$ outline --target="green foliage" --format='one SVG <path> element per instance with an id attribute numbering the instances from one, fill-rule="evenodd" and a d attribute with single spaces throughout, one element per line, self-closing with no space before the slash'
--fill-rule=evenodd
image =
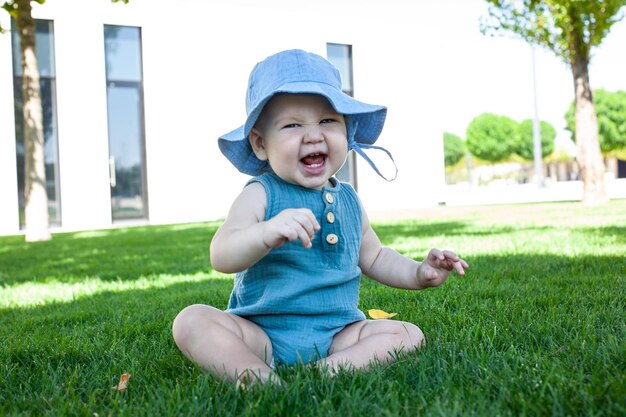
<path id="1" fill-rule="evenodd" d="M 1 7 L 7 12 L 8 12 L 13 19 L 17 19 L 18 18 L 18 14 L 17 5 L 15 1 L 7 1 L 3 3 Z M 0 34 L 3 34 L 8 31 L 0 25 Z"/>
<path id="2" fill-rule="evenodd" d="M 10 14 L 13 19 L 17 19 L 19 16 L 18 8 L 16 0 L 11 0 L 13 1 L 5 1 L 2 5 L 1 7 Z M 46 0 L 31 0 L 31 2 L 34 2 L 40 4 L 44 4 Z M 7 31 L 7 30 L 2 27 L 2 25 L 0 25 L 0 34 L 1 34 Z"/>
<path id="3" fill-rule="evenodd" d="M 452 166 L 456 164 L 465 156 L 466 152 L 466 148 L 464 143 L 460 137 L 451 133 L 445 132 L 443 137 L 444 147 L 444 152 L 445 166 Z"/>
<path id="4" fill-rule="evenodd" d="M 626 149 L 626 91 L 609 92 L 605 90 L 599 89 L 594 91 L 594 101 L 598 122 L 599 138 L 601 150 L 604 154 L 614 151 L 618 151 Z M 568 110 L 565 115 L 566 123 L 566 127 L 572 134 L 572 139 L 575 140 L 575 103 L 573 100 Z"/>
<path id="5" fill-rule="evenodd" d="M 624 18 L 623 8 L 626 4 L 626 0 L 486 0 L 489 5 L 487 18 L 482 20 L 481 27 L 483 33 L 495 34 L 502 31 L 520 37 L 530 43 L 545 47 L 571 67 L 575 91 L 579 110 L 588 107 L 593 108 L 591 88 L 589 84 L 589 65 L 592 48 L 600 45 L 614 24 Z M 606 201 L 606 194 L 602 180 L 603 168 L 600 156 L 601 151 L 596 133 L 598 127 L 594 120 L 579 118 L 577 129 L 579 133 L 586 132 L 584 137 L 578 137 L 580 155 L 585 156 L 579 159 L 584 185 L 583 202 L 594 203 Z"/>
<path id="6" fill-rule="evenodd" d="M 605 0 L 601 1 L 581 0 L 486 0 L 490 5 L 488 9 L 488 17 L 481 20 L 481 28 L 484 33 L 493 34 L 502 31 L 518 36 L 530 43 L 545 47 L 568 64 L 575 62 L 588 62 L 591 48 L 599 45 L 609 32 L 612 25 L 623 18 L 622 6 L 626 5 L 626 0 Z"/>
<path id="7" fill-rule="evenodd" d="M 530 161 L 534 160 L 534 146 L 533 123 L 533 119 L 528 119 L 521 122 L 520 123 L 514 152 L 525 160 Z M 543 158 L 551 154 L 554 150 L 554 142 L 556 135 L 556 131 L 550 123 L 544 121 L 540 121 L 540 131 L 542 154 L 542 158 Z"/>
<path id="8" fill-rule="evenodd" d="M 10 14 L 12 18 L 17 19 L 18 17 L 18 13 L 17 4 L 16 0 L 12 0 L 10 1 L 6 1 L 0 6 Z M 120 2 L 127 4 L 130 0 L 110 0 L 115 3 Z M 46 0 L 32 0 L 30 1 L 40 4 L 44 4 Z M 1 34 L 7 31 L 0 24 L 0 34 Z"/>
<path id="9" fill-rule="evenodd" d="M 471 154 L 481 159 L 491 162 L 499 162 L 508 158 L 512 154 L 517 139 L 518 123 L 508 117 L 496 115 L 489 113 L 483 113 L 472 120 L 467 128 L 466 137 L 466 145 Z"/>
<path id="10" fill-rule="evenodd" d="M 11 2 L 5 2 L 2 4 L 2 8 L 10 14 L 12 18 L 17 18 L 18 16 L 17 9 L 17 5 L 14 0 Z"/>

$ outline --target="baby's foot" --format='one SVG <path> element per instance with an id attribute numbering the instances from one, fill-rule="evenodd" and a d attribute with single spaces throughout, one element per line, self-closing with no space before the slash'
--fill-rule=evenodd
<path id="1" fill-rule="evenodd" d="M 308 365 L 308 366 L 314 369 L 316 369 L 323 374 L 331 378 L 335 377 L 340 373 L 345 371 L 350 372 L 355 369 L 353 365 L 349 362 L 342 362 L 338 363 L 330 361 L 326 359 L 322 359 Z"/>
<path id="2" fill-rule="evenodd" d="M 246 370 L 240 374 L 236 381 L 236 389 L 245 391 L 251 388 L 252 386 L 270 384 L 276 386 L 281 386 L 283 383 L 279 376 L 275 372 L 269 371 L 256 371 Z"/>

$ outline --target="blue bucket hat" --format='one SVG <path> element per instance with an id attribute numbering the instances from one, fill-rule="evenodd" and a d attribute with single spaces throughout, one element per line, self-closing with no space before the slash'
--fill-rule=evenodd
<path id="1" fill-rule="evenodd" d="M 277 53 L 256 64 L 249 77 L 246 100 L 247 119 L 244 125 L 220 137 L 218 143 L 220 150 L 241 173 L 255 176 L 271 170 L 267 161 L 260 161 L 254 153 L 248 139 L 250 133 L 265 105 L 274 95 L 282 93 L 293 94 L 317 94 L 325 97 L 337 112 L 344 115 L 346 119 L 348 142 L 348 148 L 354 150 L 367 160 L 367 161 L 381 177 L 385 178 L 362 149 L 372 148 L 382 150 L 393 160 L 390 153 L 383 148 L 373 145 L 381 133 L 385 120 L 387 111 L 386 107 L 363 103 L 344 93 L 341 89 L 341 80 L 339 71 L 329 61 L 318 55 L 301 50 L 295 49 Z"/>

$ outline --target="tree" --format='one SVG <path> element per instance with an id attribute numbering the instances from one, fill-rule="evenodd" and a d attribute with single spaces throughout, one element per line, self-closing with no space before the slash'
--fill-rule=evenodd
<path id="1" fill-rule="evenodd" d="M 580 0 L 485 0 L 490 4 L 487 17 L 482 23 L 483 33 L 494 34 L 500 32 L 512 33 L 528 42 L 548 49 L 570 66 L 573 76 L 576 106 L 575 115 L 576 142 L 578 151 L 577 160 L 580 167 L 584 185 L 583 202 L 593 204 L 608 202 L 603 178 L 605 169 L 600 150 L 598 135 L 598 126 L 589 79 L 589 66 L 592 48 L 601 44 L 613 25 L 623 17 L 622 7 L 626 4 L 626 0 L 604 0 L 600 1 Z"/>
<path id="2" fill-rule="evenodd" d="M 618 91 L 613 93 L 600 89 L 594 91 L 594 102 L 598 121 L 599 135 L 599 140 L 601 151 L 605 155 L 615 151 L 626 150 L 626 91 Z M 575 139 L 575 102 L 572 102 L 565 116 L 567 127 Z"/>
<path id="3" fill-rule="evenodd" d="M 528 161 L 534 161 L 533 119 L 528 119 L 520 122 L 514 153 Z M 542 155 L 543 158 L 551 154 L 554 150 L 554 142 L 556 135 L 556 131 L 552 125 L 544 121 L 540 121 L 540 131 Z"/>
<path id="4" fill-rule="evenodd" d="M 20 35 L 20 47 L 23 76 L 23 132 L 25 152 L 25 193 L 25 238 L 27 242 L 50 240 L 48 208 L 48 201 L 46 189 L 44 144 L 43 119 L 38 64 L 36 54 L 36 45 L 35 41 L 36 25 L 32 13 L 31 1 L 42 5 L 46 0 L 12 0 L 3 2 L 2 8 L 8 12 L 17 24 Z M 130 0 L 111 0 L 115 2 L 121 1 L 126 3 Z M 5 32 L 0 25 L 0 33 Z"/>
<path id="5" fill-rule="evenodd" d="M 466 154 L 466 148 L 464 143 L 462 139 L 458 136 L 451 133 L 445 132 L 443 137 L 444 145 L 444 156 L 445 166 L 452 166 L 457 164 Z"/>
<path id="6" fill-rule="evenodd" d="M 515 121 L 505 116 L 500 116 L 489 113 L 483 113 L 472 120 L 468 126 L 466 134 L 466 145 L 471 154 L 481 159 L 492 162 L 499 162 L 504 160 L 512 154 L 516 140 L 518 125 Z"/>
<path id="7" fill-rule="evenodd" d="M 23 128 L 25 152 L 25 237 L 26 241 L 41 241 L 50 239 L 48 211 L 48 201 L 46 189 L 44 148 L 43 119 L 40 91 L 38 65 L 35 50 L 35 23 L 31 11 L 31 0 L 16 0 L 12 2 L 5 2 L 3 8 L 8 11 L 17 23 L 20 36 L 20 44 L 23 73 L 23 114 L 24 124 Z M 41 4 L 45 0 L 34 0 Z"/>

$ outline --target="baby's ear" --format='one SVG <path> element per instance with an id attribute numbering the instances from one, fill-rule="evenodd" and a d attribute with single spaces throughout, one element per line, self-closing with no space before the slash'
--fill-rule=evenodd
<path id="1" fill-rule="evenodd" d="M 268 158 L 263 142 L 263 139 L 259 130 L 254 126 L 248 137 L 251 146 L 257 158 L 262 161 L 266 161 Z"/>

